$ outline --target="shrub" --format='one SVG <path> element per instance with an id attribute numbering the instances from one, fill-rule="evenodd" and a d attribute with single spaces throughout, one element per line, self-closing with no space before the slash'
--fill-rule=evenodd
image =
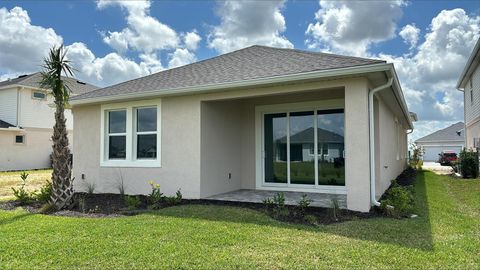
<path id="1" fill-rule="evenodd" d="M 392 184 L 385 194 L 385 198 L 381 202 L 381 207 L 387 214 L 397 218 L 402 217 L 408 216 L 413 210 L 414 200 L 412 188 L 411 186 L 405 187 L 398 185 L 395 180 L 392 180 Z"/>
<path id="2" fill-rule="evenodd" d="M 464 149 L 460 153 L 459 159 L 460 171 L 463 178 L 477 178 L 479 175 L 479 159 L 478 152 L 473 151 Z"/>
<path id="3" fill-rule="evenodd" d="M 176 195 L 174 196 L 165 197 L 165 200 L 168 205 L 177 205 L 181 203 L 183 197 L 181 192 L 179 189 L 176 193 Z"/>
<path id="4" fill-rule="evenodd" d="M 149 182 L 149 183 L 151 187 L 151 192 L 148 196 L 147 198 L 148 204 L 154 208 L 159 206 L 160 202 L 162 201 L 164 197 L 160 190 L 160 185 L 155 183 L 153 180 Z"/>
<path id="5" fill-rule="evenodd" d="M 52 184 L 48 179 L 45 185 L 41 187 L 39 192 L 35 194 L 35 198 L 41 203 L 48 203 L 52 195 Z"/>
<path id="6" fill-rule="evenodd" d="M 412 154 L 410 158 L 410 166 L 414 168 L 414 169 L 421 170 L 423 165 L 423 159 L 422 161 L 423 152 L 421 148 L 417 144 L 413 143 L 412 145 L 411 143 Z"/>
<path id="7" fill-rule="evenodd" d="M 286 219 L 290 216 L 290 212 L 288 208 L 285 205 L 285 198 L 284 193 L 280 192 L 274 195 L 273 198 L 268 198 L 264 200 L 263 199 L 264 206 L 265 205 L 268 215 L 269 214 L 276 219 L 278 219 L 282 220 Z"/>
<path id="8" fill-rule="evenodd" d="M 25 172 L 22 172 L 20 175 L 21 180 L 22 178 L 22 183 L 20 188 L 17 189 L 12 187 L 12 188 L 14 195 L 16 198 L 20 203 L 22 205 L 30 203 L 33 199 L 34 193 L 32 192 L 33 193 L 28 192 L 25 188 L 28 176 L 29 176 L 29 174 Z"/>
<path id="9" fill-rule="evenodd" d="M 133 196 L 125 195 L 124 197 L 125 203 L 126 203 L 129 210 L 134 210 L 138 208 L 140 206 L 141 202 L 140 198 L 137 196 Z"/>
<path id="10" fill-rule="evenodd" d="M 313 200 L 309 199 L 307 195 L 305 194 L 303 194 L 301 198 L 298 202 L 298 204 L 296 208 L 297 210 L 299 215 L 303 217 L 305 215 L 306 211 L 306 210 Z"/>
<path id="11" fill-rule="evenodd" d="M 304 217 L 304 221 L 309 224 L 313 225 L 317 225 L 318 223 L 317 217 L 313 215 L 305 215 Z"/>
<path id="12" fill-rule="evenodd" d="M 57 211 L 57 209 L 55 205 L 50 203 L 46 203 L 40 208 L 39 212 L 45 214 L 53 213 L 53 212 Z"/>

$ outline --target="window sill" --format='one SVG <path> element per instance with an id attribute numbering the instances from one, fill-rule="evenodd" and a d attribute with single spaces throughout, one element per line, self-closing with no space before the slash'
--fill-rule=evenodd
<path id="1" fill-rule="evenodd" d="M 136 168 L 134 167 L 147 168 L 161 168 L 161 164 L 159 160 L 147 160 L 127 161 L 118 161 L 110 160 L 108 161 L 104 161 L 100 163 L 100 167 L 131 167 Z"/>

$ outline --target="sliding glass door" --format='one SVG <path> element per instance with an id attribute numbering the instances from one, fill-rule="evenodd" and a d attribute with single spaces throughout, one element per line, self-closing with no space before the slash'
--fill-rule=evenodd
<path id="1" fill-rule="evenodd" d="M 312 110 L 290 112 L 268 113 L 263 115 L 263 153 L 264 183 L 289 186 L 345 186 L 344 135 L 344 114 L 343 109 L 323 110 Z"/>

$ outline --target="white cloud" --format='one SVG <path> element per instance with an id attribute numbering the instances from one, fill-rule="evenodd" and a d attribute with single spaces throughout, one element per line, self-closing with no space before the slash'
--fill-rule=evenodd
<path id="1" fill-rule="evenodd" d="M 142 52 L 151 53 L 156 50 L 177 48 L 179 41 L 178 33 L 167 25 L 162 23 L 155 18 L 149 15 L 150 5 L 150 1 L 114 1 L 98 0 L 97 7 L 101 9 L 111 6 L 119 6 L 127 12 L 127 27 L 119 32 L 108 32 L 103 41 L 119 52 L 123 53 L 129 48 Z"/>
<path id="2" fill-rule="evenodd" d="M 0 73 L 9 73 L 14 74 L 34 72 L 39 70 L 43 59 L 53 45 L 57 45 L 62 44 L 63 40 L 61 36 L 57 35 L 53 29 L 32 25 L 28 12 L 20 7 L 15 7 L 10 10 L 4 8 L 0 8 Z"/>
<path id="3" fill-rule="evenodd" d="M 417 44 L 419 37 L 420 33 L 420 29 L 415 26 L 415 24 L 408 24 L 403 27 L 399 33 L 400 37 L 401 36 L 405 43 L 409 45 L 411 49 L 415 47 Z"/>
<path id="4" fill-rule="evenodd" d="M 285 1 L 226 1 L 220 3 L 217 12 L 221 20 L 220 25 L 214 27 L 209 35 L 208 46 L 216 50 L 221 53 L 224 53 L 248 46 L 257 44 L 278 47 L 293 48 L 293 44 L 282 34 L 286 29 L 285 19 L 281 12 Z"/>
<path id="5" fill-rule="evenodd" d="M 309 25 L 306 31 L 308 38 L 306 42 L 309 48 L 320 48 L 324 50 L 339 52 L 354 55 L 367 55 L 367 51 L 372 43 L 384 41 L 395 37 L 396 24 L 403 14 L 402 8 L 405 4 L 402 0 L 390 1 L 349 1 L 345 0 L 337 1 L 329 1 L 319 0 L 320 8 L 315 15 L 316 22 Z"/>
<path id="6" fill-rule="evenodd" d="M 195 55 L 186 49 L 185 49 L 180 48 L 175 50 L 171 55 L 170 53 L 170 59 L 168 67 L 170 68 L 174 68 L 176 67 L 185 65 L 194 62 L 196 59 Z"/>
<path id="7" fill-rule="evenodd" d="M 196 50 L 198 46 L 198 44 L 201 40 L 201 38 L 197 33 L 195 29 L 194 31 L 186 33 L 183 37 L 184 43 L 187 49 L 194 50 Z"/>

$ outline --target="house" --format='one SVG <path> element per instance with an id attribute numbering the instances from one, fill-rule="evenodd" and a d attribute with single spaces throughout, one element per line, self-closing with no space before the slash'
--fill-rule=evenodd
<path id="1" fill-rule="evenodd" d="M 436 162 L 439 160 L 439 153 L 446 151 L 452 151 L 459 154 L 464 147 L 465 142 L 464 135 L 465 134 L 464 129 L 465 126 L 463 122 L 459 122 L 450 126 L 432 133 L 421 138 L 415 141 L 416 145 L 420 147 L 423 151 L 423 161 Z"/>
<path id="2" fill-rule="evenodd" d="M 29 75 L 23 75 L 16 78 L 0 82 L 0 171 L 15 170 L 38 169 L 51 167 L 50 162 L 50 155 L 52 151 L 52 144 L 51 137 L 53 133 L 54 119 L 54 115 L 53 96 L 49 95 L 49 90 L 40 88 L 41 73 L 34 73 Z M 72 92 L 72 95 L 82 94 L 97 89 L 97 87 L 76 80 L 72 78 L 66 78 L 66 81 Z M 65 111 L 67 128 L 70 136 L 70 141 L 72 138 L 73 118 L 69 109 Z"/>
<path id="3" fill-rule="evenodd" d="M 479 66 L 480 60 L 480 38 L 476 44 L 462 72 L 459 80 L 457 84 L 457 89 L 463 92 L 464 96 L 464 107 L 465 129 L 465 147 L 468 149 L 480 148 L 480 70 Z"/>
<path id="4" fill-rule="evenodd" d="M 147 194 L 151 191 L 148 182 L 153 180 L 160 184 L 163 192 L 169 196 L 181 188 L 184 197 L 192 199 L 213 198 L 217 195 L 245 190 L 258 197 L 265 192 L 305 193 L 319 196 L 338 195 L 345 199 L 347 208 L 356 211 L 369 211 L 397 175 L 405 169 L 407 153 L 407 132 L 413 128 L 411 118 L 393 64 L 378 60 L 261 46 L 252 46 L 237 51 L 90 92 L 72 98 L 75 131 L 73 171 L 76 191 L 86 190 L 83 183 L 95 184 L 97 193 L 118 193 L 120 185 L 130 194 Z"/>

